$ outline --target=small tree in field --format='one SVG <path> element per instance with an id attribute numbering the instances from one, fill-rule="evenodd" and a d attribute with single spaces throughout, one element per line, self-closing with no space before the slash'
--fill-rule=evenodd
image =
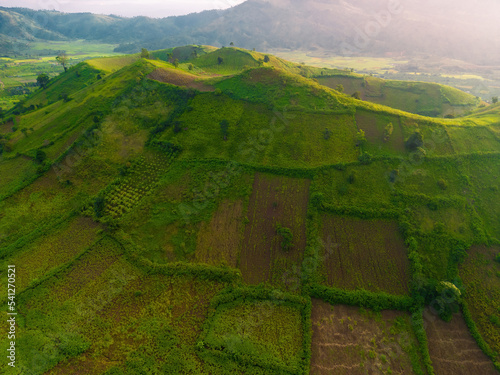
<path id="1" fill-rule="evenodd" d="M 177 68 L 178 68 L 179 64 L 179 60 L 176 58 L 173 63 L 174 67 Z"/>
<path id="2" fill-rule="evenodd" d="M 498 102 L 498 96 L 494 96 L 493 98 L 492 96 L 492 103 L 495 104 Z"/>
<path id="3" fill-rule="evenodd" d="M 223 58 L 219 56 L 217 60 L 219 65 L 221 65 L 224 61 L 224 59 Z"/>
<path id="4" fill-rule="evenodd" d="M 282 241 L 281 242 L 281 248 L 286 251 L 290 250 L 293 240 L 293 235 L 290 229 L 285 227 L 282 227 L 279 223 L 276 228 L 276 231 L 279 236 L 281 236 Z"/>
<path id="5" fill-rule="evenodd" d="M 266 63 L 270 61 L 270 59 L 268 55 L 265 55 L 264 59 L 264 63 L 265 61 Z"/>
<path id="6" fill-rule="evenodd" d="M 61 64 L 64 69 L 65 73 L 66 72 L 68 68 L 67 69 L 68 60 L 69 60 L 66 54 L 67 53 L 61 52 L 56 58 L 57 61 Z"/>

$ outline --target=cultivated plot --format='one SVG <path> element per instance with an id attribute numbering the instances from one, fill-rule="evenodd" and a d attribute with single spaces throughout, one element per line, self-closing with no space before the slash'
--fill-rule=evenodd
<path id="1" fill-rule="evenodd" d="M 464 283 L 466 290 L 464 296 L 475 323 L 481 335 L 494 351 L 500 354 L 500 262 L 494 260 L 500 253 L 500 247 L 473 246 L 468 252 L 469 255 L 465 261 L 460 267 L 459 273 Z"/>
<path id="2" fill-rule="evenodd" d="M 410 318 L 407 313 L 392 311 L 384 311 L 378 314 L 356 307 L 340 305 L 333 306 L 320 300 L 313 299 L 312 320 L 313 335 L 312 344 L 311 375 L 343 374 L 347 375 L 368 374 L 414 374 L 413 366 L 419 367 L 416 351 L 416 343 L 411 332 Z"/>
<path id="3" fill-rule="evenodd" d="M 237 267 L 238 252 L 241 239 L 242 230 L 244 225 L 243 220 L 243 203 L 241 200 L 237 201 L 225 200 L 221 204 L 210 221 L 202 224 L 197 237 L 196 256 L 196 261 L 216 266 L 221 265 L 226 265 L 235 268 Z"/>
<path id="4" fill-rule="evenodd" d="M 409 265 L 403 240 L 398 231 L 397 222 L 382 220 L 363 220 L 352 218 L 323 215 L 322 220 L 322 237 L 325 244 L 324 265 L 324 275 L 326 284 L 330 286 L 347 289 L 353 289 L 362 288 L 376 292 L 381 291 L 396 294 L 408 294 L 409 272 Z"/>
<path id="5" fill-rule="evenodd" d="M 209 301 L 225 285 L 189 277 L 183 278 L 144 274 L 123 258 L 120 244 L 113 239 L 105 237 L 68 269 L 47 280 L 37 287 L 19 295 L 19 311 L 24 323 L 19 327 L 17 345 L 19 352 L 23 354 L 16 364 L 22 373 L 39 374 L 101 374 L 107 371 L 120 374 L 145 373 L 179 374 L 188 372 L 199 373 L 216 373 L 197 358 L 194 352 L 194 345 L 208 312 Z"/>
<path id="6" fill-rule="evenodd" d="M 244 281 L 251 284 L 257 284 L 262 282 L 271 281 L 280 285 L 286 282 L 287 276 L 293 269 L 300 266 L 306 244 L 305 225 L 310 181 L 306 180 L 267 175 L 258 173 L 255 178 L 248 208 L 248 222 L 245 227 L 243 244 L 241 250 L 239 266 L 242 272 Z M 292 235 L 291 245 L 288 249 L 283 248 L 283 237 L 277 233 L 277 225 L 289 229 Z"/>
<path id="7" fill-rule="evenodd" d="M 429 350 L 434 369 L 436 374 L 445 375 L 468 375 L 472 374 L 497 375 L 498 373 L 494 368 L 492 362 L 480 349 L 470 333 L 464 319 L 461 314 L 455 314 L 451 322 L 446 322 L 440 319 L 427 309 L 425 315 L 436 319 L 426 319 L 426 328 Z"/>

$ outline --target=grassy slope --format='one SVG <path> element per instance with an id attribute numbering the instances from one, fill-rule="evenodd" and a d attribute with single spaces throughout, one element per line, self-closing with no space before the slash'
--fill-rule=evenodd
<path id="1" fill-rule="evenodd" d="M 326 77 L 322 76 L 316 76 L 319 83 L 334 89 L 339 85 L 343 85 L 345 93 L 351 95 L 355 92 L 359 92 L 363 100 L 365 100 L 410 112 L 427 116 L 440 117 L 447 115 L 457 116 L 473 110 L 479 104 L 479 100 L 473 96 L 457 89 L 439 84 L 420 82 L 410 82 L 385 80 L 373 77 L 365 77 L 354 74 L 349 74 L 345 73 Z"/>
<path id="2" fill-rule="evenodd" d="M 266 56 L 253 52 L 227 48 L 197 57 L 193 76 L 184 63 L 177 69 L 165 62 L 140 60 L 128 65 L 125 57 L 81 64 L 54 80 L 47 89 L 36 92 L 25 104 L 41 106 L 16 118 L 16 125 L 34 128 L 25 135 L 18 130 L 9 136 L 12 149 L 0 163 L 2 171 L 26 170 L 19 178 L 0 182 L 0 195 L 12 195 L 0 202 L 0 258 L 5 264 L 28 259 L 35 243 L 58 256 L 25 272 L 22 287 L 36 287 L 22 294 L 29 316 L 20 341 L 38 340 L 40 348 L 56 347 L 45 363 L 53 367 L 64 358 L 73 358 L 58 364 L 53 373 L 71 373 L 85 358 L 99 374 L 113 365 L 106 358 L 116 358 L 120 371 L 128 372 L 133 368 L 166 371 L 217 371 L 217 361 L 202 362 L 194 353 L 205 345 L 195 342 L 208 312 L 205 304 L 183 304 L 185 287 L 191 299 L 200 287 L 195 279 L 145 275 L 136 266 L 184 261 L 194 262 L 205 227 L 218 212 L 225 212 L 229 201 L 240 206 L 233 220 L 242 220 L 241 229 L 248 225 L 247 212 L 255 170 L 312 179 L 307 225 L 307 245 L 315 243 L 315 229 L 325 215 L 349 215 L 364 218 L 385 215 L 398 220 L 406 238 L 414 237 L 426 277 L 453 281 L 457 274 L 452 254 L 459 240 L 467 247 L 474 242 L 486 244 L 500 238 L 497 198 L 498 182 L 498 154 L 480 155 L 478 151 L 498 152 L 498 106 L 486 108 L 463 119 L 434 119 L 351 98 L 297 74 L 296 67 L 271 56 L 268 63 L 258 61 Z M 81 242 L 59 254 L 81 214 L 93 216 L 93 203 L 98 193 L 128 207 L 113 218 L 105 217 L 101 224 L 128 249 L 126 258 L 114 241 L 100 242 L 97 252 L 115 251 L 120 266 L 147 285 L 117 292 L 115 307 L 106 302 L 100 320 L 77 326 L 85 328 L 72 337 L 49 336 L 71 308 L 56 301 L 66 293 L 60 280 L 70 280 L 69 274 L 83 269 L 77 258 L 101 234 L 93 225 L 84 231 Z M 210 81 L 218 90 L 212 93 L 193 92 L 182 101 L 184 91 L 145 77 L 159 67 L 182 76 L 203 77 L 203 73 L 236 74 Z M 168 324 L 156 327 L 170 332 L 174 343 L 180 333 L 190 336 L 187 345 L 173 346 L 160 340 L 158 331 L 146 330 L 128 342 L 119 342 L 139 318 L 151 319 L 158 311 L 170 316 Z M 238 357 L 248 349 L 260 362 L 276 361 L 264 353 L 270 344 L 260 340 L 260 331 L 275 329 L 269 321 L 250 334 L 249 339 L 237 342 L 237 359 L 224 359 L 240 372 L 246 359 Z M 94 125 L 102 134 L 98 143 L 79 151 L 77 158 L 62 155 L 85 130 Z M 149 307 L 113 329 L 105 329 L 107 340 L 95 340 L 97 331 L 128 310 L 138 297 Z M 159 129 L 155 139 L 183 147 L 178 159 L 144 148 L 151 129 Z M 404 141 L 418 128 L 425 137 L 426 160 L 420 160 L 404 148 Z M 247 326 L 226 328 L 221 322 L 211 327 L 210 346 L 218 342 L 217 334 L 227 344 Z M 65 167 L 59 175 L 30 160 L 41 146 L 51 161 L 59 159 Z M 110 270 L 73 299 L 82 302 L 100 286 L 107 290 L 113 276 Z M 368 143 L 360 148 L 355 145 L 358 128 L 366 131 Z M 221 281 L 206 285 L 208 299 L 226 284 Z M 383 129 L 389 121 L 396 127 L 388 143 L 383 141 Z M 44 327 L 35 324 L 47 310 L 56 311 L 58 318 L 44 320 Z M 146 193 L 133 190 L 134 178 L 151 185 Z M 165 311 L 154 300 L 158 294 L 166 303 L 173 300 L 174 310 Z M 368 165 L 356 160 L 363 150 L 377 159 Z M 37 168 L 44 175 L 25 188 L 24 184 Z M 306 267 L 313 281 L 321 277 L 320 269 Z M 221 120 L 229 120 L 227 140 L 221 133 Z M 56 297 L 52 306 L 41 303 L 48 292 Z M 153 357 L 168 354 L 166 363 L 153 363 Z M 488 304 L 485 294 L 477 293 L 473 299 Z M 239 170 L 228 162 L 233 160 L 248 166 Z M 277 311 L 282 324 L 290 313 Z M 129 357 L 116 354 L 112 341 Z M 253 64 L 255 69 L 241 73 L 243 66 Z M 112 231 L 116 224 L 124 231 L 121 236 Z M 59 100 L 61 93 L 68 93 L 69 101 Z M 43 278 L 60 269 L 56 278 Z M 293 270 L 286 281 L 294 282 Z M 223 56 L 224 62 L 218 65 L 217 56 Z M 274 351 L 271 356 L 279 358 L 281 353 Z M 106 213 L 112 202 L 106 202 Z M 52 238 L 60 238 L 54 246 Z"/>

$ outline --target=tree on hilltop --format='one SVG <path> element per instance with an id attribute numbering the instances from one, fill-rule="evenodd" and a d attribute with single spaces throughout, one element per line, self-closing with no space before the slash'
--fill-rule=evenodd
<path id="1" fill-rule="evenodd" d="M 149 52 L 146 48 L 142 48 L 141 51 L 141 58 L 149 59 L 148 58 L 150 57 L 150 53 Z"/>

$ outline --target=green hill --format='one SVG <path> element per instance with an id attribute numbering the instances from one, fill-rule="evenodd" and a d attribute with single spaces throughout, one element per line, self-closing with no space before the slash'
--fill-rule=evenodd
<path id="1" fill-rule="evenodd" d="M 327 77 L 321 76 L 316 76 L 320 84 L 336 89 L 341 84 L 345 93 L 351 95 L 357 92 L 363 100 L 365 100 L 410 112 L 426 116 L 439 117 L 456 117 L 469 112 L 477 107 L 481 103 L 479 99 L 462 91 L 451 87 L 433 83 L 419 82 L 411 82 L 384 80 L 379 78 L 367 76 L 363 77 L 358 75 L 344 73 Z"/>
<path id="2" fill-rule="evenodd" d="M 99 374 L 180 373 L 197 374 L 292 374 L 331 373 L 331 368 L 357 367 L 368 372 L 434 374 L 447 367 L 443 342 L 452 343 L 459 337 L 467 351 L 454 360 L 469 373 L 494 374 L 500 369 L 499 300 L 500 203 L 498 196 L 500 161 L 500 113 L 498 105 L 480 108 L 467 116 L 450 119 L 428 117 L 352 97 L 322 84 L 311 77 L 329 71 L 296 65 L 274 57 L 239 49 L 191 46 L 152 52 L 149 60 L 135 55 L 93 60 L 72 67 L 5 114 L 0 129 L 0 263 L 17 289 L 14 300 L 6 287 L 0 295 L 4 311 L 16 311 L 16 368 L 20 373 Z M 423 98 L 428 108 L 467 102 L 471 97 L 442 86 L 373 81 L 367 77 L 358 79 Z M 11 345 L 5 339 L 0 346 L 6 353 Z"/>

